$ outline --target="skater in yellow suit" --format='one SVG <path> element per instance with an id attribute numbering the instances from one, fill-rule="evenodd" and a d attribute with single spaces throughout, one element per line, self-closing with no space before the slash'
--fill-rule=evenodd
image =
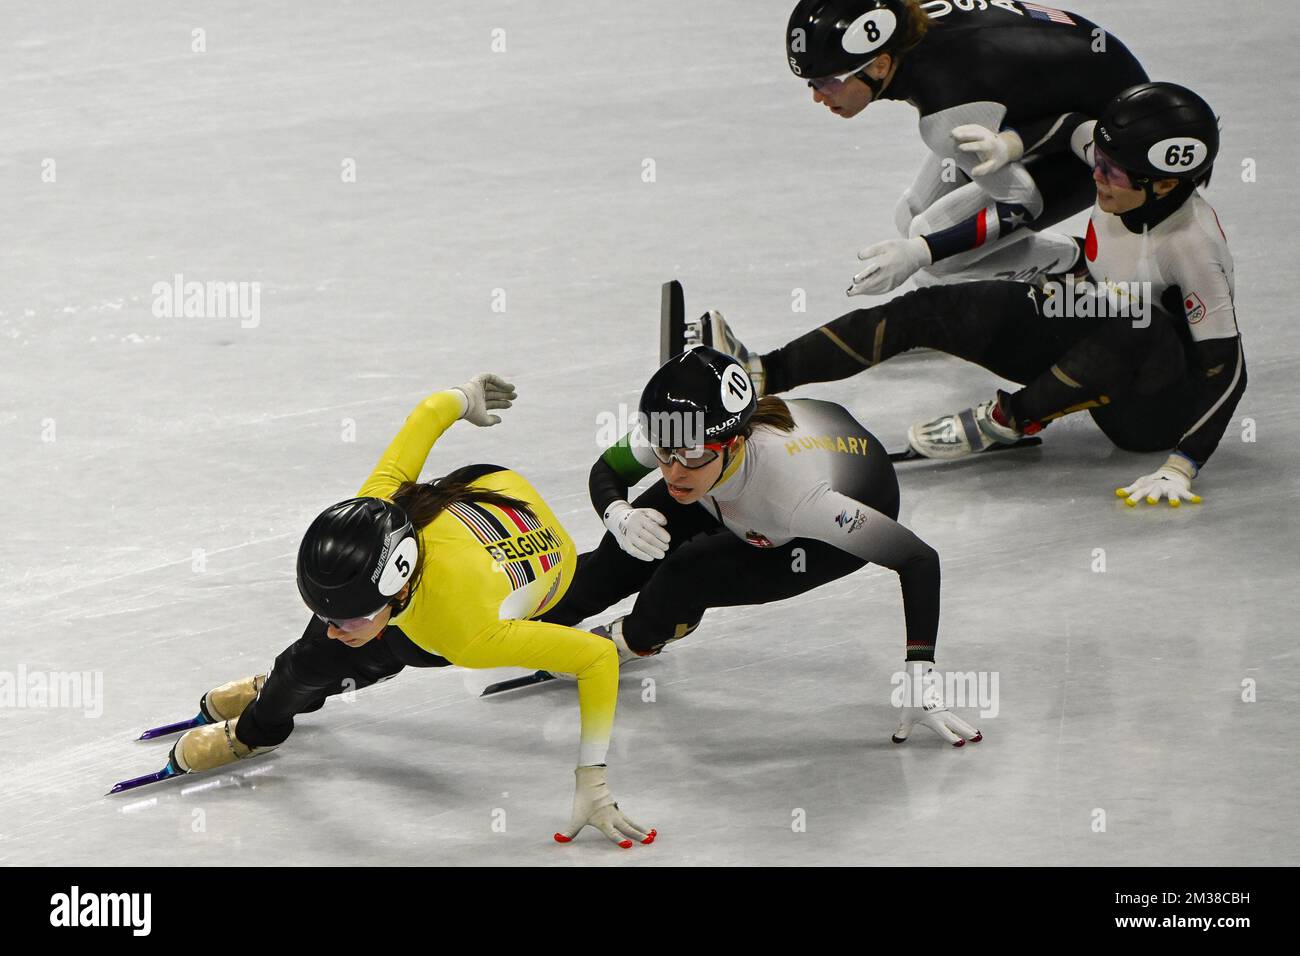
<path id="1" fill-rule="evenodd" d="M 533 620 L 557 604 L 573 579 L 577 550 L 548 505 L 523 476 L 496 465 L 469 465 L 426 484 L 417 479 L 436 440 L 460 418 L 484 428 L 501 422 L 490 410 L 511 407 L 515 388 L 494 375 L 484 374 L 457 388 L 433 393 L 415 408 L 356 497 L 328 508 L 310 526 L 298 552 L 298 589 L 314 616 L 303 636 L 278 656 L 269 673 L 232 682 L 205 693 L 199 707 L 210 723 L 186 732 L 172 751 L 171 764 L 179 772 L 207 770 L 279 745 L 292 733 L 294 716 L 321 708 L 327 696 L 386 680 L 406 666 L 523 667 L 577 676 L 581 732 L 573 811 L 568 827 L 554 838 L 567 843 L 588 823 L 625 848 L 654 841 L 655 831 L 635 824 L 619 810 L 606 782 L 605 762 L 616 704 L 619 660 L 613 642 L 597 634 Z"/>

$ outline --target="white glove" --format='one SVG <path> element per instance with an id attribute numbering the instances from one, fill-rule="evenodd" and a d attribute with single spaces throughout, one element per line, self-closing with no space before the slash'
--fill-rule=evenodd
<path id="1" fill-rule="evenodd" d="M 572 815 L 567 830 L 553 834 L 555 842 L 570 843 L 585 826 L 590 825 L 600 830 L 612 841 L 625 849 L 631 848 L 634 840 L 645 845 L 653 843 L 658 833 L 655 829 L 646 830 L 633 822 L 618 808 L 606 781 L 606 767 L 602 765 L 575 768 L 576 781 Z"/>
<path id="2" fill-rule="evenodd" d="M 969 740 L 976 743 L 982 741 L 982 733 L 948 710 L 943 702 L 940 675 L 932 669 L 933 665 L 929 663 L 919 664 L 914 662 L 904 666 L 913 687 L 920 690 L 921 705 L 905 707 L 900 722 L 891 739 L 896 744 L 906 741 L 915 723 L 926 726 L 955 747 L 962 747 Z"/>
<path id="3" fill-rule="evenodd" d="M 869 264 L 853 277 L 853 283 L 846 292 L 849 296 L 865 294 L 881 294 L 891 291 L 899 286 L 918 270 L 932 263 L 932 254 L 929 246 L 922 237 L 909 239 L 890 239 L 870 246 L 858 253 L 858 258 Z"/>
<path id="4" fill-rule="evenodd" d="M 516 396 L 515 387 L 498 376 L 490 373 L 482 373 L 463 385 L 456 387 L 466 397 L 467 407 L 461 417 L 479 427 L 486 427 L 498 424 L 501 420 L 500 416 L 488 414 L 489 410 L 510 408 Z"/>
<path id="5" fill-rule="evenodd" d="M 604 524 L 613 535 L 620 548 L 634 557 L 644 561 L 652 561 L 664 558 L 671 539 L 670 533 L 666 529 L 666 517 L 656 509 L 634 508 L 626 501 L 616 501 L 607 508 L 603 518 Z"/>
<path id="6" fill-rule="evenodd" d="M 1018 133 L 1010 129 L 997 133 L 976 123 L 955 127 L 950 133 L 961 151 L 975 154 L 981 162 L 971 170 L 972 178 L 986 176 L 1021 158 L 1024 152 L 1024 144 Z"/>
<path id="7" fill-rule="evenodd" d="M 1191 482 L 1197 472 L 1191 461 L 1179 453 L 1169 455 L 1166 461 L 1156 472 L 1139 477 L 1131 485 L 1116 489 L 1116 495 L 1124 499 L 1128 506 L 1135 507 L 1140 498 L 1145 498 L 1148 505 L 1157 505 L 1163 497 L 1167 499 L 1171 507 L 1180 507 L 1184 500 L 1198 505 L 1202 499 L 1191 491 Z"/>

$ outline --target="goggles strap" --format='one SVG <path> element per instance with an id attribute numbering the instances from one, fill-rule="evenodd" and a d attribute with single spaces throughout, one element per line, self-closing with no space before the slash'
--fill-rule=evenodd
<path id="1" fill-rule="evenodd" d="M 885 84 L 885 78 L 877 79 L 866 73 L 866 67 L 871 64 L 868 63 L 861 68 L 853 75 L 867 85 L 871 89 L 873 102 L 878 100 Z"/>

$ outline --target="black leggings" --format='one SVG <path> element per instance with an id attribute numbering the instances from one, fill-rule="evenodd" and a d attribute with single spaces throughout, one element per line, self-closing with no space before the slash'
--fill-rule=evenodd
<path id="1" fill-rule="evenodd" d="M 235 730 L 238 739 L 251 747 L 275 746 L 283 742 L 294 730 L 294 716 L 320 709 L 328 696 L 364 688 L 394 676 L 406 666 L 421 667 L 449 666 L 450 662 L 417 646 L 397 627 L 389 626 L 375 639 L 355 649 L 328 637 L 326 624 L 313 617 L 302 636 L 277 657 L 261 691 L 240 716 Z"/>
<path id="2" fill-rule="evenodd" d="M 636 508 L 652 508 L 665 515 L 671 542 L 665 559 L 644 562 L 622 551 L 612 534 L 606 533 L 596 550 L 580 555 L 575 579 L 562 601 L 542 619 L 571 626 L 614 605 L 632 593 L 639 593 L 632 611 L 623 620 L 623 635 L 630 649 L 651 653 L 695 630 L 708 608 L 765 604 L 796 596 L 860 569 L 866 562 L 832 545 L 812 539 L 797 538 L 777 548 L 756 547 L 737 537 L 700 504 L 685 505 L 675 502 L 660 479 L 632 503 Z M 897 482 L 878 482 L 880 500 L 863 502 L 896 519 L 898 512 Z"/>
<path id="3" fill-rule="evenodd" d="M 1088 408 L 1101 430 L 1121 449 L 1144 452 L 1173 448 L 1185 429 L 1193 392 L 1188 359 L 1174 322 L 1161 309 L 1151 309 L 1150 323 L 1140 328 L 1127 318 L 1048 317 L 1042 314 L 1043 295 L 1034 285 L 998 280 L 932 286 L 900 296 L 878 307 L 854 310 L 762 357 L 769 393 L 783 392 L 803 384 L 847 378 L 911 348 L 928 347 L 962 358 L 1025 386 L 1011 396 L 1010 411 L 1018 424 L 1047 422 L 1070 412 Z"/>

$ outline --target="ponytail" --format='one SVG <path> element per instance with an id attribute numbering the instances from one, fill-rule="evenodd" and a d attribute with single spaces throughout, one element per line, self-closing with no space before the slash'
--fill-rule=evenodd
<path id="1" fill-rule="evenodd" d="M 766 396 L 758 400 L 755 411 L 746 425 L 743 434 L 746 438 L 750 437 L 756 427 L 765 426 L 780 432 L 789 432 L 794 430 L 795 422 L 788 406 L 784 400 L 775 396 Z"/>
<path id="2" fill-rule="evenodd" d="M 527 511 L 530 507 L 524 502 L 491 489 L 471 486 L 469 482 L 461 480 L 454 474 L 425 483 L 403 482 L 390 499 L 405 511 L 417 532 L 429 524 L 451 505 L 460 502 L 488 504 Z M 416 566 L 408 582 L 411 595 L 415 591 L 422 573 L 426 555 L 421 547 Z"/>

